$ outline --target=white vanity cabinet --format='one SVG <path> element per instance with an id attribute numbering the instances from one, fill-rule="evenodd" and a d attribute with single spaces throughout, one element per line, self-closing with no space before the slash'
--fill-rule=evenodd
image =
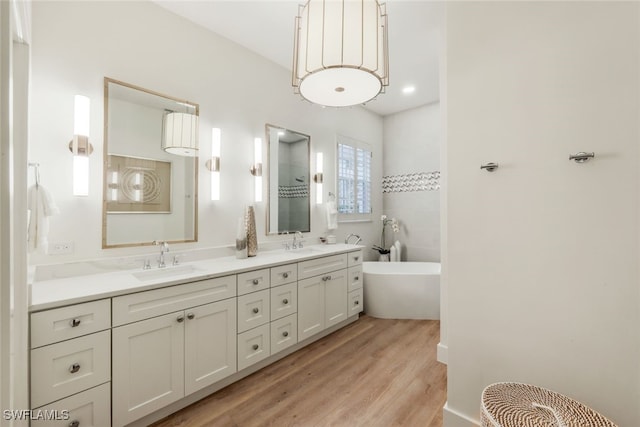
<path id="1" fill-rule="evenodd" d="M 238 275 L 238 289 L 245 293 L 237 297 L 238 305 L 238 370 L 244 369 L 264 359 L 297 343 L 297 267 L 295 263 L 244 273 Z"/>
<path id="2" fill-rule="evenodd" d="M 324 253 L 313 258 L 301 254 L 299 262 L 294 251 L 290 253 L 293 259 L 258 261 L 253 269 L 242 266 L 217 270 L 206 279 L 189 279 L 155 284 L 142 290 L 138 287 L 123 288 L 121 282 L 100 299 L 61 299 L 54 305 L 41 305 L 30 314 L 30 407 L 35 410 L 45 410 L 66 419 L 32 421 L 33 426 L 119 427 L 127 425 L 144 426 L 215 391 L 356 320 L 362 309 L 362 250 L 323 248 Z M 79 289 L 86 289 L 85 282 L 78 280 Z"/>
<path id="3" fill-rule="evenodd" d="M 164 407 L 200 389 L 216 382 L 236 372 L 236 298 L 229 298 L 213 302 L 207 301 L 224 296 L 235 296 L 235 276 L 227 276 L 113 298 L 114 321 L 113 336 L 113 426 L 122 426 Z M 151 317 L 140 321 L 141 313 Z"/>
<path id="4" fill-rule="evenodd" d="M 349 253 L 348 266 L 348 316 L 352 316 L 362 312 L 364 307 L 363 300 L 363 281 L 362 258 L 362 252 L 360 251 Z"/>
<path id="5" fill-rule="evenodd" d="M 84 421 L 83 426 L 91 426 L 110 425 L 111 336 L 110 299 L 105 299 L 91 302 L 32 313 L 30 317 L 31 340 L 30 363 L 31 392 L 30 396 L 31 408 L 39 410 L 58 410 L 59 418 L 64 418 L 62 411 L 69 411 L 69 419 L 64 421 L 64 425 Z M 60 425 L 61 420 L 42 420 L 38 425 Z"/>
<path id="6" fill-rule="evenodd" d="M 305 261 L 298 264 L 298 277 L 306 277 L 298 282 L 298 339 L 303 340 L 322 331 L 327 328 L 344 320 L 348 317 L 347 285 L 348 281 L 348 254 L 341 254 Z"/>

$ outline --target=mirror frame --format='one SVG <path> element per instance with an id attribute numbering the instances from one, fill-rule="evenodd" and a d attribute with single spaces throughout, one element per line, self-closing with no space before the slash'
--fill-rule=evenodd
<path id="1" fill-rule="evenodd" d="M 184 99 L 178 98 L 108 77 L 104 77 L 104 93 L 103 106 L 104 110 L 103 119 L 103 164 L 102 221 L 102 249 L 122 248 L 127 247 L 150 246 L 154 244 L 153 241 L 149 242 L 110 244 L 107 243 L 107 192 L 108 186 L 107 182 L 109 147 L 108 141 L 109 107 L 109 84 L 115 84 L 156 96 L 168 99 L 179 103 L 183 103 L 191 105 L 195 107 L 195 113 L 199 118 L 199 104 Z M 194 204 L 193 208 L 194 212 L 193 217 L 194 224 L 193 231 L 193 239 L 175 240 L 167 240 L 167 243 L 189 243 L 198 241 L 198 202 L 199 192 L 198 183 L 199 171 L 198 167 L 199 161 L 199 156 L 193 156 L 194 164 Z"/>
<path id="2" fill-rule="evenodd" d="M 267 235 L 281 235 L 287 232 L 298 231 L 298 230 L 292 230 L 282 231 L 278 230 L 274 231 L 270 230 L 271 218 L 271 157 L 271 142 L 269 128 L 279 128 L 303 136 L 307 138 L 307 158 L 306 162 L 307 166 L 307 179 L 309 187 L 307 220 L 309 225 L 307 230 L 299 230 L 305 234 L 311 232 L 311 209 L 312 205 L 311 200 L 311 136 L 285 127 L 266 123 L 265 126 L 265 137 L 267 144 L 267 156 L 268 174 L 267 186 L 268 192 L 267 196 L 266 225 L 265 229 Z"/>

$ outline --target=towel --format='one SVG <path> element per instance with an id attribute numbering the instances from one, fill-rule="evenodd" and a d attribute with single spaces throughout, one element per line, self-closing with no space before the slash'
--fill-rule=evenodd
<path id="1" fill-rule="evenodd" d="M 338 216 L 337 206 L 336 202 L 332 200 L 326 202 L 327 225 L 328 230 L 332 230 L 337 229 L 338 225 L 337 224 L 337 214 Z"/>
<path id="2" fill-rule="evenodd" d="M 45 189 L 42 185 L 32 185 L 28 190 L 28 240 L 28 252 L 34 252 L 41 249 L 45 254 L 47 252 L 48 242 L 47 237 L 49 230 L 49 217 L 60 212 L 54 201 L 49 191 Z"/>

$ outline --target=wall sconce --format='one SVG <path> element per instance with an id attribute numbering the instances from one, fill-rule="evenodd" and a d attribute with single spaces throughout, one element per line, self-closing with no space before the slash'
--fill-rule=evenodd
<path id="1" fill-rule="evenodd" d="M 93 146 L 89 143 L 90 117 L 90 100 L 87 96 L 76 95 L 74 101 L 74 125 L 73 138 L 69 145 L 69 149 L 73 155 L 73 196 L 88 196 L 89 184 L 89 156 L 93 150 Z"/>
<path id="2" fill-rule="evenodd" d="M 254 163 L 250 170 L 251 175 L 255 176 L 254 189 L 255 193 L 254 198 L 255 202 L 262 202 L 262 138 L 255 138 L 254 143 Z"/>
<path id="3" fill-rule="evenodd" d="M 313 178 L 313 179 L 316 184 L 316 204 L 322 204 L 323 200 L 323 153 L 319 151 L 316 155 L 316 173 Z"/>
<path id="4" fill-rule="evenodd" d="M 168 111 L 164 117 L 162 144 L 162 149 L 169 153 L 183 156 L 194 157 L 198 155 L 198 140 L 197 136 L 198 122 L 198 116 L 193 114 Z"/>
<path id="5" fill-rule="evenodd" d="M 216 201 L 220 200 L 220 162 L 221 140 L 221 130 L 218 128 L 212 128 L 212 133 L 211 158 L 205 164 L 206 168 L 211 172 L 211 200 Z"/>

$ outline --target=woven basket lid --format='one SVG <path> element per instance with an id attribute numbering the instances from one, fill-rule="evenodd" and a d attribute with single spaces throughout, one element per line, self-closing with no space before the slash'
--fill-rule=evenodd
<path id="1" fill-rule="evenodd" d="M 519 383 L 506 382 L 493 384 L 486 387 L 482 394 L 482 404 L 481 421 L 483 427 L 618 427 L 614 423 L 590 408 L 572 399 L 558 393 L 536 386 Z"/>

